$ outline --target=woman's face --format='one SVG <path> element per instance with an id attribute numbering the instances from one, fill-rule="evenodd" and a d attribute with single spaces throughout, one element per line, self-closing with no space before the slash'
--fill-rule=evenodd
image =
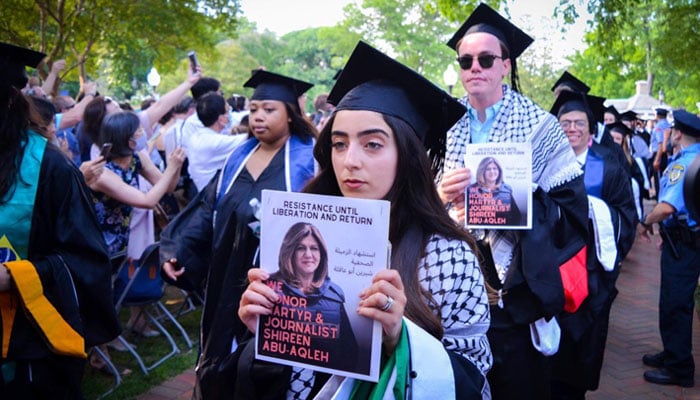
<path id="1" fill-rule="evenodd" d="M 610 133 L 615 143 L 619 144 L 617 145 L 622 145 L 623 135 L 622 133 L 612 130 L 614 131 L 610 131 Z"/>
<path id="2" fill-rule="evenodd" d="M 259 141 L 269 145 L 273 145 L 285 140 L 290 136 L 289 124 L 291 120 L 287 113 L 284 102 L 273 100 L 252 100 L 250 103 L 250 111 L 249 122 L 250 130 Z"/>
<path id="3" fill-rule="evenodd" d="M 136 150 L 137 146 L 138 139 L 144 134 L 144 131 L 142 127 L 138 127 L 136 131 L 134 133 L 129 139 L 128 145 L 131 150 L 134 151 Z"/>
<path id="4" fill-rule="evenodd" d="M 122 111 L 117 102 L 109 97 L 105 97 L 104 99 L 105 105 L 106 115 L 110 115 Z"/>
<path id="5" fill-rule="evenodd" d="M 616 118 L 614 114 L 607 112 L 605 112 L 604 115 L 604 124 L 606 125 L 614 123 L 616 120 Z"/>
<path id="6" fill-rule="evenodd" d="M 487 184 L 491 186 L 495 185 L 498 180 L 499 176 L 499 169 L 497 165 L 495 163 L 491 162 L 486 167 L 484 171 L 484 179 Z"/>
<path id="7" fill-rule="evenodd" d="M 398 149 L 393 132 L 380 113 L 361 110 L 342 110 L 337 112 L 333 123 L 331 135 L 332 151 L 332 164 L 336 179 L 343 196 L 356 198 L 379 199 L 384 199 L 395 182 L 398 162 Z"/>
<path id="8" fill-rule="evenodd" d="M 294 253 L 294 260 L 295 272 L 298 276 L 305 277 L 312 277 L 319 265 L 321 253 L 319 244 L 313 235 L 309 235 L 304 238 L 301 241 L 297 246 Z"/>

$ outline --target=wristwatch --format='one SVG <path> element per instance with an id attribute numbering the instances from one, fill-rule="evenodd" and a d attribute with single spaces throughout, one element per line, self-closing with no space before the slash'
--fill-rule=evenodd
<path id="1" fill-rule="evenodd" d="M 644 217 L 640 219 L 640 224 L 646 228 L 648 228 L 652 227 L 653 224 L 648 224 L 644 221 L 646 221 L 646 216 L 642 216 Z"/>

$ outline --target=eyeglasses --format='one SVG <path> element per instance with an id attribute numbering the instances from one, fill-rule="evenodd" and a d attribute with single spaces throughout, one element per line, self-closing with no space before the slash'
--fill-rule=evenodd
<path id="1" fill-rule="evenodd" d="M 582 130 L 586 128 L 587 126 L 587 121 L 585 120 L 562 120 L 561 119 L 560 124 L 563 129 L 569 129 L 572 123 L 573 123 L 576 129 L 580 129 Z"/>
<path id="2" fill-rule="evenodd" d="M 480 66 L 485 69 L 488 69 L 492 67 L 495 59 L 503 59 L 503 57 L 489 54 L 484 54 L 476 57 L 469 55 L 464 55 L 457 58 L 457 60 L 461 69 L 466 70 L 471 68 L 475 57 L 477 59 Z"/>

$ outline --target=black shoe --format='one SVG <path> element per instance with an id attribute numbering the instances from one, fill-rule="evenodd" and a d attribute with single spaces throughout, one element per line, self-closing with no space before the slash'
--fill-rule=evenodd
<path id="1" fill-rule="evenodd" d="M 644 379 L 649 382 L 657 384 L 668 385 L 675 385 L 683 387 L 694 387 L 694 381 L 693 377 L 685 378 L 675 375 L 671 372 L 664 368 L 658 368 L 660 369 L 649 370 L 644 373 Z"/>
<path id="2" fill-rule="evenodd" d="M 664 351 L 654 354 L 645 354 L 642 359 L 643 363 L 648 366 L 656 368 L 660 368 L 664 366 L 664 358 L 665 360 Z"/>

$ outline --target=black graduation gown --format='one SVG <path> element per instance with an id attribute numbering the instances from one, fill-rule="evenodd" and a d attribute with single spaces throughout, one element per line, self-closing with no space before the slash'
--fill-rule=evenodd
<path id="1" fill-rule="evenodd" d="M 27 276 L 38 275 L 43 291 L 40 297 L 45 298 L 65 322 L 84 339 L 85 349 L 97 344 L 108 342 L 117 336 L 121 329 L 114 310 L 111 283 L 111 268 L 107 249 L 92 207 L 91 198 L 81 173 L 61 151 L 51 144 L 47 144 L 41 163 L 39 179 L 32 216 L 26 260 L 31 263 L 31 267 L 17 272 Z M 56 356 L 47 343 L 47 336 L 60 337 L 73 337 L 62 330 L 46 328 L 42 329 L 28 315 L 24 298 L 15 286 L 11 290 L 11 296 L 21 301 L 15 314 L 9 341 L 8 357 L 0 361 L 41 360 Z M 85 360 L 81 357 L 63 357 L 64 363 L 72 368 L 76 363 L 70 359 Z M 0 342 L 7 339 L 0 328 Z M 61 368 L 60 357 L 55 367 Z M 13 283 L 17 286 L 16 278 L 13 273 Z"/>
<path id="2" fill-rule="evenodd" d="M 225 398 L 230 389 L 225 384 L 232 384 L 235 365 L 230 365 L 231 346 L 234 336 L 240 344 L 249 332 L 237 315 L 240 299 L 247 286 L 247 271 L 252 267 L 259 240 L 248 225 L 256 220 L 249 202 L 253 198 L 260 200 L 262 189 L 285 190 L 284 166 L 284 149 L 281 149 L 255 181 L 245 167 L 216 207 L 216 188 L 219 178 L 218 173 L 178 217 L 173 220 L 161 235 L 161 259 L 166 260 L 171 257 L 177 257 L 179 266 L 185 266 L 185 273 L 172 283 L 184 289 L 201 288 L 206 280 L 206 292 L 201 325 L 201 352 L 198 363 L 196 396 L 208 399 Z"/>
<path id="3" fill-rule="evenodd" d="M 633 244 L 638 219 L 626 163 L 620 164 L 615 153 L 603 146 L 594 143 L 589 151 L 603 159 L 604 165 L 602 179 L 602 188 L 600 197 L 609 207 L 615 235 L 618 239 L 616 244 L 618 253 L 616 266 L 612 272 L 605 271 L 596 256 L 594 232 L 591 227 L 589 235 L 587 258 L 588 284 L 589 294 L 577 311 L 572 314 L 563 313 L 559 318 L 562 331 L 562 338 L 559 351 L 554 357 L 553 375 L 555 380 L 561 381 L 583 390 L 597 390 L 607 334 L 609 313 L 614 299 L 617 293 L 615 283 L 620 271 L 619 261 L 623 259 Z M 585 168 L 585 174 L 592 174 L 591 169 Z"/>

